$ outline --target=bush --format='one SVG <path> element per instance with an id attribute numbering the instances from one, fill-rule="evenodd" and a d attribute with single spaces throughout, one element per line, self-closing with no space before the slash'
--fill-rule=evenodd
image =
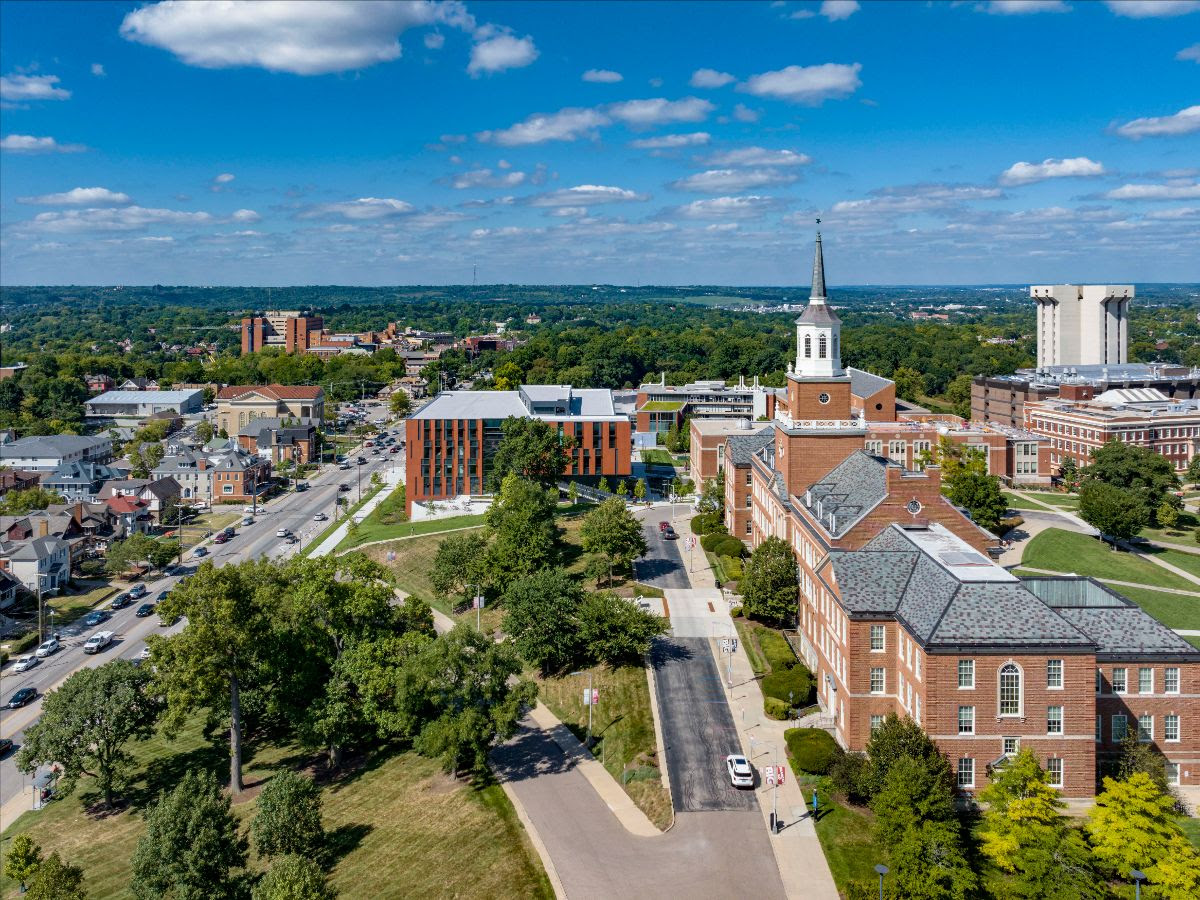
<path id="1" fill-rule="evenodd" d="M 764 711 L 768 718 L 779 721 L 785 721 L 788 717 L 789 707 L 786 701 L 771 697 L 764 698 Z"/>
<path id="2" fill-rule="evenodd" d="M 1024 523 L 1023 517 L 1019 515 L 1001 518 L 997 529 L 997 533 L 1002 535 L 1006 533 L 1010 530 L 1018 527 Z"/>
<path id="3" fill-rule="evenodd" d="M 817 775 L 826 775 L 843 751 L 832 736 L 822 729 L 808 728 L 794 728 L 785 731 L 784 736 L 788 754 L 794 767 L 799 771 Z"/>
<path id="4" fill-rule="evenodd" d="M 713 548 L 713 552 L 720 556 L 727 556 L 732 558 L 739 559 L 746 553 L 746 547 L 742 541 L 731 536 L 722 536 L 721 540 L 717 541 Z"/>
<path id="5" fill-rule="evenodd" d="M 777 698 L 797 708 L 809 705 L 813 692 L 813 684 L 811 674 L 804 666 L 796 666 L 790 669 L 775 670 L 763 678 L 761 685 L 764 696 Z M 789 692 L 792 696 L 789 702 Z"/>
<path id="6" fill-rule="evenodd" d="M 733 618 L 739 618 L 743 616 L 744 612 L 742 606 L 735 606 L 730 609 L 730 616 Z"/>
<path id="7" fill-rule="evenodd" d="M 710 552 L 714 551 L 718 544 L 722 542 L 726 536 L 716 533 L 706 533 L 700 539 L 700 544 L 703 549 Z"/>
<path id="8" fill-rule="evenodd" d="M 879 900 L 879 882 L 864 881 L 852 881 L 846 885 L 846 900 Z M 905 900 L 895 887 L 885 883 L 883 890 L 883 900 Z"/>
<path id="9" fill-rule="evenodd" d="M 864 755 L 856 753 L 844 753 L 833 762 L 829 774 L 835 790 L 852 802 L 861 804 L 868 799 L 865 778 L 868 762 Z"/>
<path id="10" fill-rule="evenodd" d="M 772 672 L 778 672 L 793 668 L 799 663 L 789 643 L 779 632 L 763 629 L 758 632 L 758 640 L 760 648 Z"/>

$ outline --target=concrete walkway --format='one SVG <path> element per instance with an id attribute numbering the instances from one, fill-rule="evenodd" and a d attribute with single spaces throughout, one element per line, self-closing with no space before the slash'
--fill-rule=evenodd
<path id="1" fill-rule="evenodd" d="M 403 480 L 403 470 L 393 468 L 383 475 L 383 488 L 365 502 L 361 508 L 353 514 L 353 519 L 360 523 L 378 507 Z M 349 516 L 324 541 L 309 554 L 312 557 L 324 556 L 332 552 L 347 536 L 349 525 Z"/>
<path id="2" fill-rule="evenodd" d="M 1192 544 L 1190 545 L 1164 541 L 1155 539 L 1153 542 L 1155 545 L 1163 548 L 1176 550 L 1183 552 L 1200 555 L 1200 544 Z"/>

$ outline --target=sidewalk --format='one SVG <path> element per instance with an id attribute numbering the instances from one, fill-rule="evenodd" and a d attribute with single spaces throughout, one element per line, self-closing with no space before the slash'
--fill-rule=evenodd
<path id="1" fill-rule="evenodd" d="M 361 523 L 402 482 L 404 473 L 401 469 L 393 468 L 383 476 L 384 486 L 361 507 L 353 516 L 354 520 Z M 332 534 L 310 553 L 310 557 L 317 557 L 329 554 L 345 539 L 348 531 L 349 518 L 336 528 Z"/>

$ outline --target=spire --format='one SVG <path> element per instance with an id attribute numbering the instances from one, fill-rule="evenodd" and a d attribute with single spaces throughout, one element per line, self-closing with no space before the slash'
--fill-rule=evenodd
<path id="1" fill-rule="evenodd" d="M 811 294 L 809 299 L 811 303 L 824 304 L 827 298 L 826 294 L 821 235 L 818 227 L 816 235 Z M 817 217 L 816 222 L 818 226 L 821 220 Z"/>

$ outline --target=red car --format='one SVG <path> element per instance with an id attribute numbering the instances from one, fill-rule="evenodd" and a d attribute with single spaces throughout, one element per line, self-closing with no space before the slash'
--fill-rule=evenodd
<path id="1" fill-rule="evenodd" d="M 213 540 L 215 544 L 222 544 L 226 543 L 229 539 L 228 535 L 223 532 L 219 532 Z"/>
<path id="2" fill-rule="evenodd" d="M 661 521 L 657 524 L 660 530 L 660 534 L 665 533 L 671 526 L 669 522 L 665 521 Z"/>

